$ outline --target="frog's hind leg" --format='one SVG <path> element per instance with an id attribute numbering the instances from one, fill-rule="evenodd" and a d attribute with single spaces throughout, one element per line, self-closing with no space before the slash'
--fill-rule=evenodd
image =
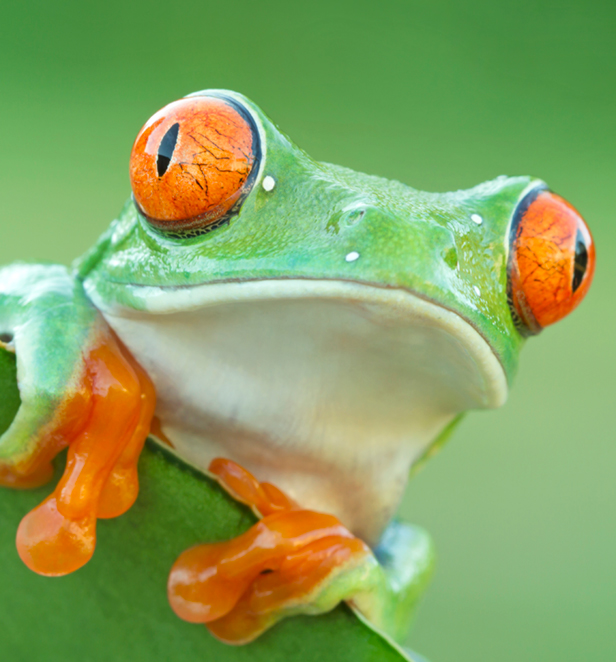
<path id="1" fill-rule="evenodd" d="M 10 487 L 32 487 L 50 477 L 51 459 L 68 445 L 67 464 L 63 475 L 53 493 L 22 520 L 17 537 L 18 553 L 29 568 L 43 575 L 55 576 L 72 572 L 88 561 L 94 550 L 97 517 L 114 517 L 126 511 L 135 500 L 138 490 L 136 464 L 147 435 L 155 404 L 155 393 L 148 376 L 119 342 L 101 316 L 86 298 L 80 284 L 61 266 L 17 265 L 0 271 L 0 325 L 12 332 L 17 359 L 18 382 L 22 403 L 12 424 L 0 438 L 0 484 Z"/>

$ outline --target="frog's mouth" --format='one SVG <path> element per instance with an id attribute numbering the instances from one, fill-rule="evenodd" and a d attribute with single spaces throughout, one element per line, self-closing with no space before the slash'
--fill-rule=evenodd
<path id="1" fill-rule="evenodd" d="M 287 308 L 294 303 L 306 312 L 321 303 L 330 313 L 337 309 L 357 316 L 357 332 L 365 342 L 364 349 L 369 352 L 382 345 L 386 337 L 401 350 L 401 356 L 407 353 L 409 345 L 440 373 L 442 367 L 438 357 L 451 359 L 449 372 L 452 379 L 457 372 L 467 373 L 468 408 L 495 408 L 504 404 L 508 392 L 506 375 L 501 363 L 485 338 L 462 316 L 409 290 L 361 282 L 323 279 L 290 278 L 248 281 L 225 281 L 186 286 L 153 286 L 122 284 L 123 296 L 111 303 L 98 296 L 96 285 L 87 280 L 85 286 L 92 300 L 102 312 L 115 318 L 148 318 L 152 323 L 152 317 L 193 313 L 208 310 L 216 317 L 214 310 L 242 309 L 245 305 L 262 310 L 257 316 L 260 328 L 268 323 L 268 307 Z M 337 331 L 330 329 L 329 340 L 339 342 L 358 340 L 343 324 Z M 251 329 L 247 318 L 237 341 L 238 349 L 250 341 Z M 430 334 L 446 343 L 451 351 L 431 352 Z M 303 315 L 298 313 L 296 326 L 304 327 Z M 370 320 L 370 329 L 359 330 Z M 318 335 L 329 332 L 324 327 Z M 282 332 L 291 330 L 287 324 Z M 130 305 L 123 304 L 122 300 L 130 301 Z M 255 322 L 253 309 L 250 318 Z M 344 321 L 353 325 L 351 318 Z"/>
<path id="2" fill-rule="evenodd" d="M 123 299 L 132 306 L 101 301 L 92 282 L 84 283 L 93 301 L 151 377 L 158 392 L 158 415 L 179 456 L 203 470 L 216 455 L 231 458 L 289 493 L 307 507 L 337 514 L 351 530 L 374 542 L 398 505 L 411 468 L 455 416 L 469 409 L 498 407 L 506 400 L 507 384 L 504 370 L 487 341 L 461 316 L 408 291 L 366 284 L 331 280 L 284 279 L 220 283 L 176 288 L 124 285 Z"/>

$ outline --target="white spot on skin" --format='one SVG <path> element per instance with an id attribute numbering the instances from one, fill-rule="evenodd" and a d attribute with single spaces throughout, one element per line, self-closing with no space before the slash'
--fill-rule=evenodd
<path id="1" fill-rule="evenodd" d="M 483 223 L 483 219 L 479 214 L 475 214 L 475 213 L 470 216 L 471 220 L 478 225 L 480 225 Z"/>
<path id="2" fill-rule="evenodd" d="M 273 190 L 276 184 L 275 180 L 272 176 L 268 175 L 266 176 L 265 176 L 262 182 L 263 189 L 268 192 Z"/>
<path id="3" fill-rule="evenodd" d="M 473 285 L 473 289 L 475 293 L 477 296 L 481 296 L 481 292 L 479 288 L 480 287 L 474 286 Z"/>
<path id="4" fill-rule="evenodd" d="M 352 251 L 345 256 L 345 260 L 348 262 L 352 262 L 356 260 L 360 257 L 359 253 L 355 251 Z"/>

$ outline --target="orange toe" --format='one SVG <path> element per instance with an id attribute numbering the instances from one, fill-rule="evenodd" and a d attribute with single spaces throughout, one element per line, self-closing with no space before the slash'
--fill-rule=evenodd
<path id="1" fill-rule="evenodd" d="M 233 461 L 222 458 L 216 458 L 210 463 L 209 470 L 220 483 L 226 491 L 238 500 L 248 505 L 259 513 L 262 517 L 281 511 L 296 509 L 299 507 L 291 499 L 275 486 L 266 482 L 260 482 L 248 471 Z"/>
<path id="2" fill-rule="evenodd" d="M 133 430 L 130 439 L 112 469 L 103 486 L 99 497 L 97 514 L 98 518 L 113 518 L 125 513 L 133 504 L 138 496 L 139 484 L 137 466 L 139 458 L 149 432 L 156 402 L 156 394 L 152 383 L 146 373 L 136 362 L 132 360 L 131 364 L 139 382 L 139 403 L 135 405 L 139 411 L 137 424 Z"/>
<path id="3" fill-rule="evenodd" d="M 16 542 L 19 555 L 28 568 L 39 574 L 46 576 L 62 576 L 77 570 L 90 560 L 95 548 L 96 537 L 95 516 L 89 516 L 74 520 L 67 518 L 58 511 L 56 497 L 52 495 L 22 519 L 18 529 Z"/>
<path id="4" fill-rule="evenodd" d="M 205 623 L 221 617 L 231 611 L 254 577 L 260 573 L 258 569 L 251 573 L 231 579 L 223 575 L 221 562 L 227 553 L 228 547 L 227 542 L 193 547 L 182 554 L 175 563 L 169 577 L 168 588 L 168 596 L 170 604 L 177 615 L 184 620 L 195 623 Z"/>

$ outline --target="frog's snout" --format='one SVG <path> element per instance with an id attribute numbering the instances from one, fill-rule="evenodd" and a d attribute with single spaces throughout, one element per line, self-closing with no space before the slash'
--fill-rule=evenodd
<path id="1" fill-rule="evenodd" d="M 514 320 L 523 335 L 537 334 L 544 327 L 557 322 L 575 309 L 585 296 L 591 284 L 595 268 L 595 247 L 589 228 L 577 210 L 561 197 L 544 188 L 537 188 L 526 195 L 519 204 L 511 226 L 508 279 L 508 298 Z"/>

